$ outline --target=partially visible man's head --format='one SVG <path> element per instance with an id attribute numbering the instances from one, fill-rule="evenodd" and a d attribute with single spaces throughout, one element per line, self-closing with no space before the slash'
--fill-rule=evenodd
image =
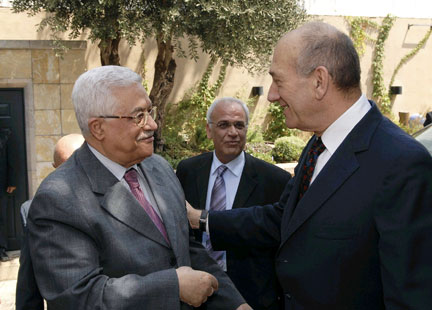
<path id="1" fill-rule="evenodd" d="M 130 69 L 118 66 L 104 66 L 87 71 L 78 78 L 73 88 L 72 97 L 77 119 L 82 132 L 87 142 L 105 156 L 125 167 L 129 167 L 152 155 L 153 151 L 153 135 L 157 127 L 156 123 L 149 113 L 152 108 L 152 104 L 145 90 L 141 84 L 141 77 Z"/>
<path id="2" fill-rule="evenodd" d="M 57 168 L 69 158 L 75 150 L 79 148 L 83 144 L 84 140 L 83 136 L 79 134 L 71 134 L 61 137 L 56 144 L 54 149 L 53 160 L 52 164 L 54 168 Z"/>
<path id="3" fill-rule="evenodd" d="M 240 100 L 230 97 L 224 97 L 214 101 L 207 111 L 207 122 L 206 129 L 208 138 L 213 140 L 216 156 L 223 163 L 227 163 L 234 159 L 243 151 L 246 141 L 246 137 L 249 118 L 249 111 L 246 105 Z"/>
<path id="4" fill-rule="evenodd" d="M 336 87 L 342 91 L 348 91 L 360 87 L 360 77 L 361 71 L 359 58 L 352 41 L 348 36 L 331 25 L 320 22 L 311 22 L 296 30 L 301 35 L 301 50 L 297 59 L 297 72 L 303 76 L 307 76 L 315 70 L 318 66 L 322 66 L 326 67 Z"/>
<path id="5" fill-rule="evenodd" d="M 358 55 L 349 37 L 332 26 L 321 22 L 310 22 L 286 34 L 281 38 L 276 46 L 270 71 L 273 81 L 268 94 L 269 101 L 278 101 L 284 109 L 286 123 L 289 128 L 296 128 L 308 131 L 319 131 L 324 129 L 333 121 L 333 117 L 340 113 L 335 102 L 340 102 L 339 97 L 351 100 L 360 96 L 360 67 Z"/>

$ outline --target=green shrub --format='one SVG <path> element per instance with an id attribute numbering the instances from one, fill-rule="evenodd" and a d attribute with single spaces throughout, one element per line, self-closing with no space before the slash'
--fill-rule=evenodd
<path id="1" fill-rule="evenodd" d="M 283 137 L 276 139 L 274 147 L 272 153 L 274 160 L 278 163 L 282 162 L 286 162 L 297 161 L 300 156 L 303 149 L 306 143 L 301 139 L 295 136 L 290 136 L 288 137 Z"/>
<path id="2" fill-rule="evenodd" d="M 272 157 L 272 146 L 261 141 L 262 142 L 249 142 L 246 144 L 245 151 L 251 155 L 255 157 L 270 163 L 275 163 L 275 162 Z"/>
<path id="3" fill-rule="evenodd" d="M 270 120 L 264 133 L 263 138 L 267 141 L 274 141 L 278 138 L 282 137 L 289 136 L 299 135 L 300 131 L 297 129 L 291 129 L 286 126 L 285 117 L 283 113 L 283 109 L 278 102 L 273 102 L 275 103 L 271 103 L 268 109 Z"/>
<path id="4" fill-rule="evenodd" d="M 263 142 L 264 142 L 263 134 L 261 129 L 260 126 L 256 125 L 254 126 L 249 126 L 247 133 L 246 140 L 248 143 Z"/>

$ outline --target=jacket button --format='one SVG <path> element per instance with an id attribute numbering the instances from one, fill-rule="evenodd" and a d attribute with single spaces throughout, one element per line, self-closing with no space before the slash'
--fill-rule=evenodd
<path id="1" fill-rule="evenodd" d="M 175 257 L 171 257 L 170 260 L 169 264 L 173 267 L 177 265 L 177 261 Z"/>
<path id="2" fill-rule="evenodd" d="M 285 297 L 288 299 L 291 299 L 292 297 L 289 293 L 285 293 Z"/>

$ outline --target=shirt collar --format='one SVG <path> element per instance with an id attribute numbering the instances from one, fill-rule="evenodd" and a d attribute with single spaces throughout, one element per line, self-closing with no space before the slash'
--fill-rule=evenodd
<path id="1" fill-rule="evenodd" d="M 213 151 L 213 160 L 211 169 L 210 173 L 212 174 L 216 173 L 216 170 L 219 166 L 224 165 L 228 168 L 228 170 L 232 172 L 235 176 L 237 176 L 241 175 L 244 165 L 245 161 L 245 157 L 244 152 L 243 150 L 236 158 L 229 162 L 225 164 L 222 163 L 217 157 L 215 151 Z"/>
<path id="2" fill-rule="evenodd" d="M 332 155 L 350 132 L 364 116 L 369 110 L 371 106 L 365 95 L 362 94 L 358 100 L 347 110 L 334 122 L 325 130 L 321 137 L 322 141 L 326 148 Z"/>
<path id="3" fill-rule="evenodd" d="M 135 168 L 136 169 L 139 174 L 140 172 L 140 168 L 139 170 L 137 164 L 133 165 L 132 167 L 126 168 L 108 158 L 102 154 L 94 148 L 89 144 L 88 145 L 90 150 L 103 165 L 120 181 L 121 181 L 126 171 L 131 168 Z"/>

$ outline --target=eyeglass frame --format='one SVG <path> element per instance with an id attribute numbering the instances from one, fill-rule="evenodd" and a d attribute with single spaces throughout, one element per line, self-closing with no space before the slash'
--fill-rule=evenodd
<path id="1" fill-rule="evenodd" d="M 221 121 L 217 123 L 210 121 L 209 120 L 208 124 L 212 124 L 216 125 L 217 128 L 222 130 L 226 130 L 231 127 L 234 126 L 235 129 L 238 130 L 243 130 L 247 128 L 248 128 L 248 123 L 241 121 L 230 122 L 228 121 Z M 222 123 L 226 123 L 229 125 L 225 128 L 221 128 L 220 124 Z M 236 124 L 238 124 L 241 123 L 245 126 L 242 128 L 240 128 L 236 127 Z"/>
<path id="2" fill-rule="evenodd" d="M 96 118 L 102 118 L 107 119 L 105 118 L 112 119 L 130 119 L 134 120 L 134 122 L 138 127 L 143 128 L 147 123 L 149 115 L 154 121 L 157 116 L 157 107 L 152 107 L 149 112 L 148 110 L 138 112 L 135 116 L 123 116 L 115 115 L 99 116 Z M 141 117 L 138 116 L 142 113 L 145 116 L 139 121 L 137 120 Z M 143 124 L 142 120 L 144 120 Z M 142 123 L 141 125 L 139 124 Z"/>

